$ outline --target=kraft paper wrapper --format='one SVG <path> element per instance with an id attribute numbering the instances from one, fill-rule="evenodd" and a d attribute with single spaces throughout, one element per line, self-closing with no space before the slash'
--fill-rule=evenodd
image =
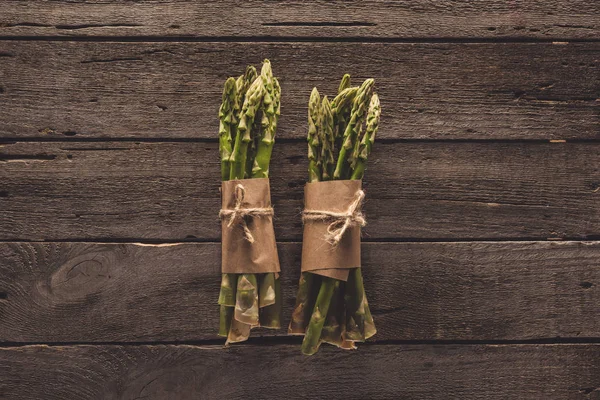
<path id="1" fill-rule="evenodd" d="M 347 281 L 349 274 L 349 269 L 360 267 L 361 263 L 360 241 L 361 231 L 360 226 L 353 226 L 348 228 L 337 246 L 333 246 L 326 241 L 327 229 L 332 220 L 306 220 L 304 226 L 301 270 L 306 271 L 340 280 Z M 322 182 L 308 183 L 305 187 L 305 209 L 322 211 L 345 212 L 355 199 L 357 191 L 362 188 L 362 180 L 335 180 Z"/>
<path id="2" fill-rule="evenodd" d="M 280 267 L 273 225 L 272 216 L 250 216 L 245 217 L 247 225 L 254 238 L 254 244 L 246 240 L 242 226 L 238 223 L 234 223 L 231 227 L 226 226 L 229 221 L 228 217 L 223 218 L 222 223 L 222 273 L 280 273 Z M 258 208 L 271 207 L 269 178 L 257 178 L 255 179 L 233 180 L 222 182 L 221 192 L 222 200 L 222 209 L 234 209 L 236 203 L 235 190 L 236 184 L 242 184 L 245 189 L 245 194 L 242 208 Z"/>

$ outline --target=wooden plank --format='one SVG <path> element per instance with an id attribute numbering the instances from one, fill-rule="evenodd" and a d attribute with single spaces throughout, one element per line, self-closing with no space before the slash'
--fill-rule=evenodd
<path id="1" fill-rule="evenodd" d="M 234 346 L 227 350 L 215 346 L 69 346 L 63 347 L 31 346 L 0 349 L 0 369 L 3 373 L 0 391 L 7 399 L 146 399 L 246 399 L 252 396 L 264 399 L 300 398 L 387 399 L 597 399 L 600 389 L 600 345 L 470 345 L 366 346 L 355 352 L 328 349 L 308 358 L 300 354 L 299 345 L 261 346 Z"/>
<path id="2" fill-rule="evenodd" d="M 374 147 L 365 181 L 368 225 L 364 231 L 364 240 L 418 239 L 595 238 L 600 235 L 600 143 L 436 142 L 380 143 Z M 191 238 L 219 241 L 221 229 L 217 217 L 220 206 L 218 152 L 216 143 L 140 143 L 124 142 L 90 143 L 36 142 L 7 144 L 0 148 L 0 240 L 69 240 L 120 238 L 136 241 L 142 239 L 177 241 Z M 305 143 L 280 143 L 275 146 L 271 170 L 273 203 L 276 211 L 275 227 L 278 240 L 301 240 L 301 212 L 307 167 Z"/>
<path id="3" fill-rule="evenodd" d="M 499 0 L 488 0 L 476 2 L 457 2 L 446 0 L 433 2 L 419 1 L 383 1 L 379 0 L 361 1 L 284 1 L 276 2 L 257 0 L 249 2 L 236 0 L 218 1 L 147 1 L 130 4 L 115 0 L 95 1 L 79 0 L 37 1 L 12 0 L 0 3 L 0 36 L 116 36 L 257 37 L 343 38 L 348 37 L 375 38 L 455 38 L 531 39 L 598 39 L 600 28 L 597 17 L 600 7 L 596 2 L 557 0 L 545 2 L 506 2 Z"/>
<path id="4" fill-rule="evenodd" d="M 363 243 L 363 260 L 365 285 L 378 330 L 375 340 L 521 340 L 555 338 L 600 338 L 600 242 L 472 242 L 464 243 Z M 0 248 L 0 341 L 28 343 L 45 342 L 130 342 L 191 341 L 217 339 L 218 311 L 216 304 L 220 280 L 220 243 L 186 243 L 163 245 L 68 243 L 1 243 Z M 287 328 L 296 294 L 301 247 L 298 243 L 279 244 L 283 274 L 284 324 Z M 262 330 L 252 335 L 285 335 L 285 331 Z"/>
<path id="5" fill-rule="evenodd" d="M 227 76 L 240 74 L 248 63 L 258 64 L 266 57 L 271 59 L 283 87 L 282 112 L 278 133 L 279 138 L 304 138 L 306 130 L 306 106 L 311 88 L 316 85 L 323 93 L 333 95 L 343 72 L 349 72 L 359 80 L 374 76 L 384 109 L 380 138 L 394 139 L 599 139 L 598 127 L 600 82 L 597 78 L 600 43 L 413 44 L 362 43 L 142 43 L 3 41 L 0 47 L 0 138 L 215 138 L 218 130 L 217 114 L 223 83 Z"/>

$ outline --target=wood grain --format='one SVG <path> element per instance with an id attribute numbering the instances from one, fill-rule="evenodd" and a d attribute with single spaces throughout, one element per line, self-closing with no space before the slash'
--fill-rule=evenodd
<path id="1" fill-rule="evenodd" d="M 380 142 L 374 147 L 364 183 L 367 195 L 365 206 L 368 224 L 364 231 L 364 241 L 379 240 L 549 238 L 597 238 L 600 234 L 600 143 L 476 142 L 420 142 L 390 143 Z M 119 238 L 133 240 L 148 239 L 166 241 L 193 239 L 219 241 L 221 229 L 217 217 L 220 206 L 218 152 L 216 143 L 148 143 L 114 142 L 100 143 L 23 142 L 4 145 L 0 150 L 0 240 L 70 240 Z M 302 231 L 300 215 L 307 172 L 305 143 L 279 143 L 275 146 L 271 170 L 273 203 L 276 211 L 275 229 L 278 240 L 300 240 Z"/>
<path id="2" fill-rule="evenodd" d="M 214 346 L 200 347 L 182 346 L 77 346 L 58 347 L 32 346 L 0 349 L 0 370 L 4 376 L 0 384 L 0 393 L 13 400 L 38 398 L 49 399 L 123 399 L 246 399 L 252 396 L 264 399 L 298 398 L 309 399 L 424 399 L 597 399 L 600 389 L 599 345 L 470 345 L 366 346 L 355 352 L 327 349 L 309 358 L 300 354 L 299 346 L 234 346 L 227 350 Z M 233 384 L 237 382 L 251 382 L 251 385 Z"/>
<path id="3" fill-rule="evenodd" d="M 333 38 L 359 37 L 364 38 L 471 38 L 598 39 L 600 28 L 597 17 L 600 7 L 595 1 L 562 0 L 523 2 L 507 2 L 499 0 L 469 1 L 361 1 L 283 1 L 275 2 L 263 0 L 247 1 L 234 0 L 216 1 L 151 0 L 132 4 L 115 0 L 92 1 L 84 0 L 33 1 L 14 0 L 0 3 L 0 36 L 156 36 L 217 37 L 221 36 L 270 38 L 274 37 Z"/>
<path id="4" fill-rule="evenodd" d="M 343 72 L 351 73 L 358 81 L 368 77 L 375 78 L 383 109 L 380 138 L 393 139 L 599 139 L 600 82 L 597 78 L 600 43 L 413 44 L 371 43 L 141 43 L 4 41 L 0 45 L 0 138 L 57 138 L 63 140 L 89 138 L 216 138 L 218 127 L 217 111 L 221 100 L 222 85 L 227 76 L 240 74 L 248 63 L 258 64 L 269 57 L 282 84 L 282 115 L 278 131 L 279 138 L 304 138 L 306 134 L 306 106 L 311 89 L 316 85 L 323 94 L 334 95 Z"/>
<path id="5" fill-rule="evenodd" d="M 375 340 L 519 340 L 560 338 L 600 338 L 600 242 L 472 242 L 468 243 L 365 243 L 362 248 L 365 285 L 378 330 Z M 220 243 L 186 243 L 163 245 L 67 243 L 1 243 L 0 251 L 0 341 L 30 343 L 195 341 L 217 339 L 218 319 L 217 301 L 220 278 Z M 284 323 L 287 327 L 296 295 L 301 247 L 298 243 L 279 244 L 283 275 Z M 262 330 L 252 335 L 285 335 L 285 331 Z"/>

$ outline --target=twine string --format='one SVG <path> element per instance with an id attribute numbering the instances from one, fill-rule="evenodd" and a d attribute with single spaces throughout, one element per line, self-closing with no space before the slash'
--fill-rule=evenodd
<path id="1" fill-rule="evenodd" d="M 327 233 L 324 239 L 329 243 L 334 246 L 338 245 L 347 229 L 354 226 L 364 227 L 367 223 L 363 213 L 361 212 L 361 208 L 365 195 L 363 190 L 357 191 L 354 199 L 345 212 L 336 212 L 324 210 L 303 210 L 303 222 L 310 221 L 331 221 L 327 228 Z"/>
<path id="2" fill-rule="evenodd" d="M 244 232 L 244 236 L 247 241 L 253 244 L 255 240 L 247 225 L 246 217 L 253 217 L 272 216 L 274 215 L 274 211 L 272 207 L 266 207 L 242 208 L 246 191 L 246 190 L 242 184 L 237 184 L 235 187 L 234 198 L 235 196 L 235 205 L 233 209 L 221 209 L 219 213 L 219 218 L 228 220 L 227 227 L 231 227 L 235 224 L 239 224 L 242 228 Z"/>

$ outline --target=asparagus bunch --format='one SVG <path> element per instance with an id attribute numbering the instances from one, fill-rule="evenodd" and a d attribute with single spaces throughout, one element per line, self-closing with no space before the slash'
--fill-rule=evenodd
<path id="1" fill-rule="evenodd" d="M 322 99 L 315 87 L 311 93 L 308 109 L 308 138 L 309 182 L 350 179 L 362 179 L 365 171 L 365 166 L 377 133 L 381 111 L 378 95 L 374 91 L 374 79 L 367 79 L 358 87 L 351 87 L 350 76 L 346 73 L 341 82 L 337 94 L 330 103 L 326 95 Z M 364 341 L 376 333 L 375 327 L 364 290 L 361 268 L 351 269 L 347 282 L 307 272 L 301 274 L 298 293 L 289 329 L 290 334 L 303 335 L 302 352 L 307 355 L 316 354 L 322 342 L 329 343 L 345 349 L 355 349 L 355 342 Z"/>
<path id="2" fill-rule="evenodd" d="M 280 113 L 280 98 L 281 90 L 278 80 L 273 76 L 270 61 L 265 59 L 259 76 L 254 66 L 248 66 L 244 74 L 236 78 L 228 78 L 225 82 L 219 116 L 220 121 L 219 138 L 222 180 L 260 178 L 269 177 L 269 167 L 277 124 Z M 274 273 L 256 274 L 237 274 L 227 273 L 222 275 L 221 287 L 219 296 L 220 314 L 219 335 L 227 338 L 227 344 L 248 340 L 251 328 L 259 326 L 277 329 L 281 327 L 281 292 L 279 275 Z"/>

